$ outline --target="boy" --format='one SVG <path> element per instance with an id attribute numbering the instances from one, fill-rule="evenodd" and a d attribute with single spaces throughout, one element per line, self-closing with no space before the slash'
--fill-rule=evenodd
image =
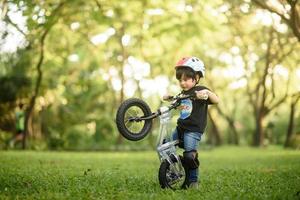
<path id="1" fill-rule="evenodd" d="M 198 188 L 198 170 L 199 164 L 197 149 L 203 133 L 206 127 L 207 121 L 207 114 L 208 104 L 217 104 L 219 101 L 219 97 L 204 86 L 197 85 L 201 77 L 204 77 L 205 73 L 205 67 L 202 61 L 196 57 L 187 57 L 182 59 L 178 61 L 175 67 L 176 73 L 176 78 L 179 82 L 183 94 L 191 94 L 196 93 L 196 99 L 186 99 L 182 101 L 179 107 L 180 115 L 177 122 L 177 126 L 173 134 L 173 140 L 179 139 L 183 141 L 183 147 L 185 151 L 183 152 L 184 163 L 188 169 L 188 179 L 189 181 L 187 187 L 192 188 Z M 165 95 L 162 99 L 166 100 L 170 99 L 169 95 Z"/>

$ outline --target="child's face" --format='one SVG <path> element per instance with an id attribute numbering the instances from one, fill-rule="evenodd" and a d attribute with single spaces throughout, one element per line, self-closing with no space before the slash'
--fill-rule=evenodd
<path id="1" fill-rule="evenodd" d="M 187 91 L 196 85 L 196 80 L 191 78 L 186 77 L 183 75 L 179 81 L 179 84 L 181 88 L 185 91 Z"/>

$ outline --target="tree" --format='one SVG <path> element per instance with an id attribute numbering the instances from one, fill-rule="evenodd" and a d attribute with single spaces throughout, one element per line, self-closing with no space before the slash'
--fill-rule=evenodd
<path id="1" fill-rule="evenodd" d="M 252 108 L 255 121 L 255 130 L 253 136 L 253 146 L 261 146 L 264 144 L 265 134 L 265 120 L 267 116 L 285 102 L 292 87 L 289 80 L 289 74 L 285 78 L 285 73 L 279 70 L 283 71 L 294 68 L 296 64 L 295 50 L 299 48 L 299 44 L 293 42 L 293 37 L 289 36 L 289 31 L 284 31 L 279 29 L 276 20 L 272 20 L 272 16 L 268 15 L 270 13 L 265 13 L 265 18 L 269 18 L 269 22 L 259 19 L 262 22 L 255 27 L 251 26 L 245 26 L 245 24 L 253 23 L 253 17 L 255 17 L 257 12 L 255 7 L 251 7 L 245 3 L 233 3 L 228 14 L 230 17 L 228 22 L 231 26 L 231 31 L 233 34 L 234 40 L 240 50 L 240 53 L 243 59 L 243 68 L 244 74 L 241 78 L 247 82 L 245 90 Z M 278 80 L 281 80 L 281 87 L 276 86 Z M 243 30 L 240 29 L 241 25 L 245 27 Z M 240 10 L 243 10 L 245 14 L 241 13 Z"/>
<path id="2" fill-rule="evenodd" d="M 294 121 L 296 109 L 296 106 L 298 102 L 300 99 L 300 94 L 298 93 L 296 93 L 291 96 L 290 110 L 289 121 L 287 130 L 286 137 L 284 145 L 284 147 L 289 147 L 291 142 L 291 139 L 293 135 L 294 125 Z"/>

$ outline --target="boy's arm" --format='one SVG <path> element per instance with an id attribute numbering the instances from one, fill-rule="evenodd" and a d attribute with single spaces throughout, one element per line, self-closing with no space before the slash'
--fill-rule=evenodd
<path id="1" fill-rule="evenodd" d="M 203 89 L 205 90 L 196 91 L 196 95 L 198 99 L 209 99 L 212 104 L 218 104 L 219 102 L 219 97 L 214 93 L 207 89 Z"/>
<path id="2" fill-rule="evenodd" d="M 219 97 L 214 93 L 208 90 L 207 91 L 208 97 L 213 104 L 218 104 L 219 102 Z"/>

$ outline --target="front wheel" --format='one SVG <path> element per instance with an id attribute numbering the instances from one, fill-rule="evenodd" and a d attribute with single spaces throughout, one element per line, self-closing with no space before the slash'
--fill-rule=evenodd
<path id="1" fill-rule="evenodd" d="M 150 131 L 152 126 L 152 120 L 142 120 L 138 121 L 136 120 L 132 120 L 141 117 L 149 116 L 152 114 L 150 109 L 146 102 L 140 99 L 135 98 L 131 98 L 126 100 L 120 105 L 120 106 L 117 112 L 116 119 L 116 124 L 118 129 L 122 136 L 129 140 L 136 141 L 143 139 Z"/>
<path id="2" fill-rule="evenodd" d="M 187 168 L 182 166 L 183 158 L 180 156 L 181 163 L 175 162 L 171 165 L 170 164 L 167 160 L 164 160 L 161 164 L 159 170 L 159 181 L 161 188 L 169 188 L 175 190 L 180 189 L 184 189 L 187 187 L 188 179 L 188 172 Z"/>

